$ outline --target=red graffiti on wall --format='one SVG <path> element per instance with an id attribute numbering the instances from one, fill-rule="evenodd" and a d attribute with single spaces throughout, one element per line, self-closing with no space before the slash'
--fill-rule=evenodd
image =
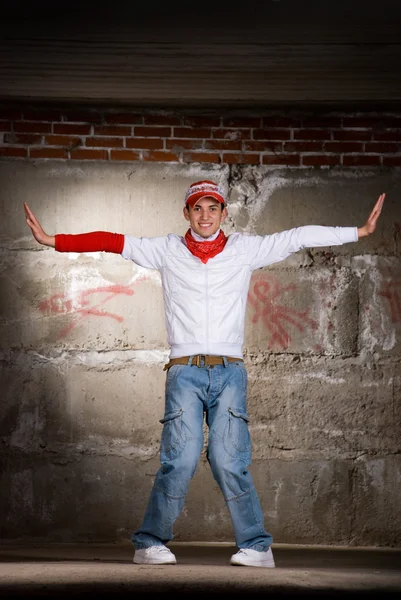
<path id="1" fill-rule="evenodd" d="M 43 312 L 54 314 L 69 314 L 73 316 L 72 321 L 58 333 L 57 339 L 64 337 L 83 319 L 88 316 L 106 317 L 114 319 L 120 323 L 124 320 L 122 316 L 103 310 L 101 307 L 118 295 L 123 294 L 130 296 L 134 295 L 133 284 L 126 286 L 118 284 L 107 286 L 103 286 L 79 291 L 74 293 L 74 297 L 67 293 L 61 293 L 53 295 L 39 303 L 39 309 Z M 94 295 L 103 295 L 101 299 L 91 305 Z M 141 281 L 148 278 L 144 277 L 135 282 Z"/>
<path id="2" fill-rule="evenodd" d="M 321 300 L 321 304 L 328 310 L 333 307 L 333 301 L 335 297 L 336 287 L 336 283 L 334 274 L 330 274 L 328 278 L 320 280 L 318 284 L 318 289 Z"/>
<path id="3" fill-rule="evenodd" d="M 401 323 L 401 296 L 400 292 L 401 288 L 401 280 L 396 280 L 390 279 L 384 283 L 380 292 L 379 291 L 379 295 L 387 299 L 389 307 L 391 319 L 393 323 Z"/>
<path id="4" fill-rule="evenodd" d="M 253 285 L 253 289 L 248 293 L 248 301 L 255 311 L 251 322 L 256 323 L 260 319 L 266 328 L 271 334 L 269 345 L 270 350 L 276 344 L 283 348 L 288 348 L 291 339 L 290 335 L 285 326 L 287 323 L 295 327 L 303 333 L 307 325 L 314 330 L 318 329 L 318 324 L 308 316 L 308 310 L 304 311 L 297 311 L 279 304 L 277 301 L 280 296 L 287 291 L 296 289 L 295 285 L 281 287 L 278 281 L 273 277 L 257 279 Z"/>

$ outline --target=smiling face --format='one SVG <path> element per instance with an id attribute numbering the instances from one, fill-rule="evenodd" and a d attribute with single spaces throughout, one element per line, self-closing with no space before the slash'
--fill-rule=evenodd
<path id="1" fill-rule="evenodd" d="M 227 211 L 225 207 L 222 209 L 222 205 L 219 201 L 212 197 L 202 197 L 194 206 L 185 207 L 184 208 L 184 216 L 186 220 L 190 222 L 191 227 L 195 233 L 206 239 L 216 233 L 227 216 Z"/>

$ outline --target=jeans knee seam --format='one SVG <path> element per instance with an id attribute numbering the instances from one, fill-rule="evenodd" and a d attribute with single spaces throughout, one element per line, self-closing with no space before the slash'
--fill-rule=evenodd
<path id="1" fill-rule="evenodd" d="M 248 494 L 249 494 L 250 490 L 249 489 L 244 492 L 240 494 L 235 496 L 231 496 L 230 498 L 226 498 L 227 503 L 228 502 L 239 499 L 240 498 Z"/>
<path id="2" fill-rule="evenodd" d="M 166 497 L 173 499 L 180 499 L 185 497 L 186 495 L 187 494 L 182 494 L 178 496 L 172 495 L 167 493 L 164 489 L 159 486 L 155 486 L 159 491 L 160 493 Z"/>

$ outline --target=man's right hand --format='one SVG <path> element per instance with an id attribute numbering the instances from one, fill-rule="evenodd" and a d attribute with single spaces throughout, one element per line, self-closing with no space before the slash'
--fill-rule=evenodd
<path id="1" fill-rule="evenodd" d="M 55 236 L 50 236 L 46 234 L 38 221 L 35 216 L 26 203 L 24 203 L 24 208 L 26 217 L 26 221 L 31 230 L 34 237 L 40 244 L 55 248 Z"/>

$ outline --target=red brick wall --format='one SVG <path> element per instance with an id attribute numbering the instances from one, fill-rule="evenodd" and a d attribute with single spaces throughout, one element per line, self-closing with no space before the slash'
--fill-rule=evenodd
<path id="1" fill-rule="evenodd" d="M 24 107 L 0 107 L 0 157 L 22 159 L 96 160 L 115 161 L 157 161 L 166 162 L 265 165 L 280 165 L 292 167 L 357 167 L 361 166 L 384 167 L 401 166 L 401 113 L 384 114 L 335 112 L 294 114 L 289 112 L 271 111 L 257 114 L 253 112 L 232 115 L 213 112 L 195 114 L 183 111 L 113 110 L 109 109 Z"/>

